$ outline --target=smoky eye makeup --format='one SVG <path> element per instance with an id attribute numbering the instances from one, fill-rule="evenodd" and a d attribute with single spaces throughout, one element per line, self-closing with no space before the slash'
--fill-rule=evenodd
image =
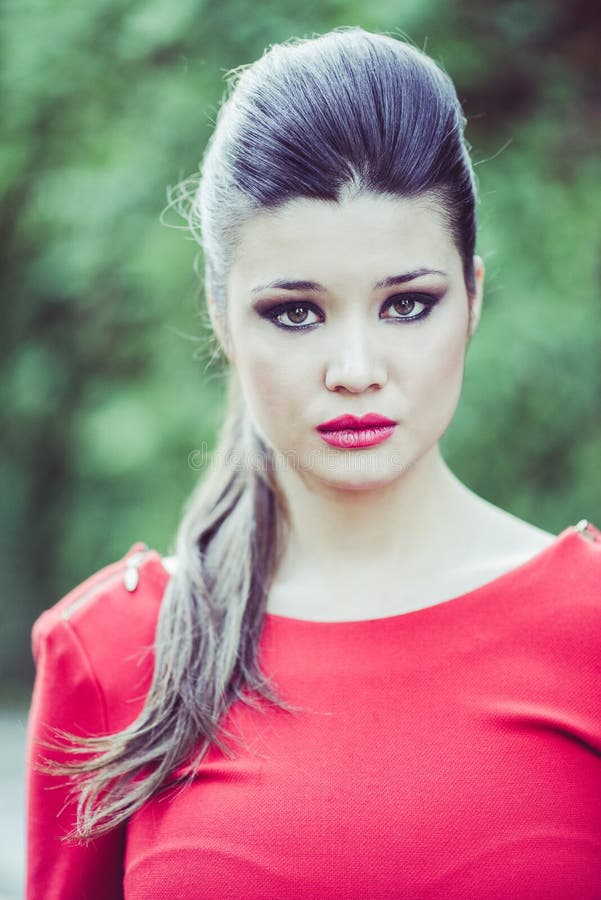
<path id="1" fill-rule="evenodd" d="M 311 330 L 325 321 L 325 315 L 315 303 L 304 300 L 294 300 L 274 303 L 273 301 L 265 300 L 254 304 L 254 309 L 260 317 L 270 322 L 279 328 L 289 332 Z M 398 324 L 407 325 L 427 318 L 442 298 L 440 295 L 419 291 L 405 291 L 387 298 L 380 307 L 380 319 Z"/>
<path id="2" fill-rule="evenodd" d="M 307 301 L 287 301 L 283 303 L 262 305 L 256 310 L 262 318 L 272 322 L 275 326 L 288 331 L 295 331 L 306 330 L 326 320 L 325 316 L 318 306 Z"/>
<path id="3" fill-rule="evenodd" d="M 392 314 L 385 317 L 387 320 L 404 324 L 422 320 L 428 317 L 442 298 L 441 296 L 424 292 L 413 291 L 413 292 L 406 291 L 387 299 L 381 308 Z"/>

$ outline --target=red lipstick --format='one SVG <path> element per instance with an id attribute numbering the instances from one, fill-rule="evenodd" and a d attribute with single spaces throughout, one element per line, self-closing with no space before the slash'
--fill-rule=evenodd
<path id="1" fill-rule="evenodd" d="M 316 429 L 324 441 L 332 446 L 348 449 L 357 449 L 377 444 L 389 438 L 393 433 L 397 422 L 375 413 L 369 413 L 361 417 L 350 415 L 344 415 L 320 424 Z"/>

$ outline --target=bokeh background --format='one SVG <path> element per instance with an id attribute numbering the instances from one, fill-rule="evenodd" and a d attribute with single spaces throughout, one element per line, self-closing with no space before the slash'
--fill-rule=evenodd
<path id="1" fill-rule="evenodd" d="M 200 473 L 188 460 L 193 449 L 212 444 L 223 406 L 223 374 L 211 366 L 200 281 L 192 266 L 198 248 L 186 233 L 160 223 L 167 187 L 196 170 L 225 88 L 225 72 L 258 56 L 268 44 L 296 35 L 308 36 L 343 24 L 406 35 L 440 62 L 454 78 L 469 121 L 467 132 L 479 182 L 480 251 L 487 265 L 486 311 L 468 354 L 463 402 L 443 444 L 449 464 L 473 489 L 512 512 L 556 532 L 584 516 L 601 524 L 601 477 L 599 251 L 600 247 L 599 182 L 598 4 L 583 2 L 477 0 L 355 3 L 341 0 L 302 5 L 282 0 L 252 6 L 240 0 L 95 1 L 88 3 L 13 3 L 2 20 L 3 141 L 0 170 L 2 197 L 2 342 L 0 495 L 2 499 L 1 684 L 4 695 L 30 685 L 29 629 L 36 614 L 93 571 L 120 556 L 138 539 L 167 553 L 185 500 Z M 168 213 L 167 224 L 183 224 Z"/>
<path id="2" fill-rule="evenodd" d="M 184 501 L 201 473 L 188 460 L 195 449 L 213 444 L 223 405 L 223 375 L 211 365 L 200 280 L 193 267 L 198 248 L 185 232 L 160 224 L 167 188 L 196 170 L 225 88 L 224 73 L 257 57 L 268 44 L 349 24 L 408 37 L 442 64 L 454 79 L 469 122 L 467 131 L 479 184 L 480 252 L 488 266 L 484 316 L 468 353 L 463 401 L 442 446 L 450 466 L 471 488 L 496 504 L 555 533 L 585 517 L 601 526 L 601 314 L 599 300 L 599 5 L 591 0 L 321 0 L 317 2 L 222 0 L 92 0 L 85 2 L 8 0 L 2 10 L 0 61 L 3 142 L 0 150 L 1 232 L 1 393 L 0 706 L 28 703 L 33 674 L 28 633 L 37 614 L 98 568 L 122 556 L 136 540 L 168 553 Z"/>
<path id="3" fill-rule="evenodd" d="M 225 72 L 256 57 L 272 42 L 348 24 L 408 36 L 441 63 L 455 80 L 469 123 L 467 131 L 479 183 L 480 251 L 488 267 L 484 317 L 469 350 L 462 403 L 442 447 L 451 466 L 477 493 L 555 533 L 583 516 L 601 524 L 601 357 L 599 173 L 598 4 L 582 2 L 476 0 L 356 3 L 340 0 L 303 5 L 281 0 L 252 6 L 240 0 L 178 0 L 174 3 L 95 0 L 90 3 L 13 3 L 2 20 L 3 141 L 0 170 L 3 212 L 0 244 L 2 309 L 0 494 L 2 502 L 0 681 L 4 695 L 30 686 L 29 630 L 35 615 L 92 572 L 121 555 L 138 539 L 167 553 L 184 502 L 200 473 L 188 460 L 193 450 L 213 443 L 223 405 L 223 374 L 211 366 L 203 295 L 193 264 L 198 248 L 185 232 L 160 224 L 167 188 L 196 170 L 225 88 Z M 175 214 L 166 214 L 167 225 L 183 225 Z"/>

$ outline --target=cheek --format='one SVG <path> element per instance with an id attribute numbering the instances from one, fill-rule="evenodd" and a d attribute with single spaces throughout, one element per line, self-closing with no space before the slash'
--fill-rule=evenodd
<path id="1" fill-rule="evenodd" d="M 238 356 L 236 366 L 246 403 L 255 421 L 263 431 L 269 433 L 282 427 L 292 420 L 296 409 L 302 406 L 302 388 L 305 380 L 296 373 L 295 355 L 274 351 L 273 347 L 266 347 L 257 341 L 245 343 L 246 348 L 252 347 L 252 352 L 246 352 Z"/>
<path id="2" fill-rule="evenodd" d="M 438 378 L 442 381 L 448 380 L 449 388 L 454 384 L 462 381 L 466 346 L 463 334 L 458 334 L 456 338 L 445 347 L 441 352 L 438 360 L 437 373 Z"/>
<path id="3" fill-rule="evenodd" d="M 462 386 L 466 345 L 465 334 L 459 329 L 455 329 L 451 334 L 447 333 L 439 340 L 434 340 L 413 362 L 408 393 L 413 410 L 428 420 L 443 416 L 447 418 L 451 416 L 457 405 Z"/>

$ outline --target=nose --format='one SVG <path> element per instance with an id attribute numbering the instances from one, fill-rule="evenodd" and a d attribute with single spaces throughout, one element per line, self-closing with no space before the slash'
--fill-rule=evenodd
<path id="1" fill-rule="evenodd" d="M 326 371 L 325 382 L 327 389 L 333 391 L 348 391 L 352 393 L 359 393 L 372 388 L 381 388 L 387 381 L 387 372 L 381 352 L 374 346 L 375 336 L 367 333 L 365 322 L 354 322 L 338 331 L 333 340 Z"/>

